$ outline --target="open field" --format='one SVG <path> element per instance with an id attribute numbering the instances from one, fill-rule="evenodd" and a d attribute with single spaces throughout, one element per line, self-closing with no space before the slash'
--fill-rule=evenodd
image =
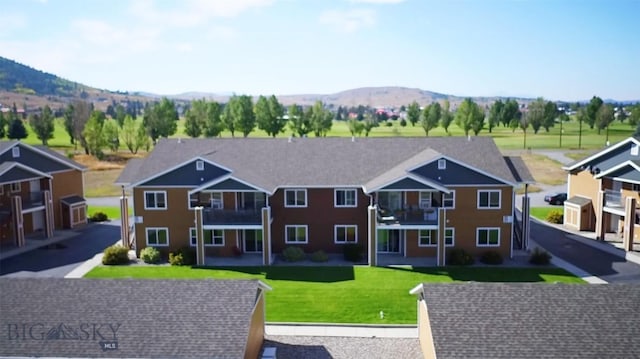
<path id="1" fill-rule="evenodd" d="M 467 281 L 488 282 L 555 282 L 582 283 L 582 280 L 561 269 L 544 267 L 540 268 L 474 267 L 422 268 L 403 267 L 399 268 L 357 266 L 327 267 L 298 267 L 282 266 L 260 267 L 196 268 L 152 265 L 154 266 L 98 266 L 85 276 L 91 278 L 215 278 L 220 279 L 253 278 L 262 280 L 274 289 L 267 294 L 267 320 L 271 322 L 363 323 L 390 324 L 416 324 L 415 298 L 408 291 L 421 282 L 463 282 Z M 384 320 L 379 317 L 380 311 L 384 311 Z"/>
<path id="2" fill-rule="evenodd" d="M 567 178 L 567 174 L 561 167 L 560 163 L 547 157 L 547 156 L 535 154 L 521 154 L 521 157 L 526 164 L 529 170 L 532 174 L 536 182 L 541 184 L 553 186 L 565 183 Z"/>

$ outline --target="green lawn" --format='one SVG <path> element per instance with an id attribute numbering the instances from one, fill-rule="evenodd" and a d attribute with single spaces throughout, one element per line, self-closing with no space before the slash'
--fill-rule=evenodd
<path id="1" fill-rule="evenodd" d="M 530 127 L 527 133 L 525 146 L 523 132 L 520 130 L 512 131 L 512 129 L 499 126 L 493 129 L 490 134 L 485 123 L 485 128 L 480 132 L 479 136 L 492 136 L 500 149 L 515 149 L 532 148 L 536 149 L 549 148 L 560 148 L 560 128 L 558 123 L 547 132 L 543 128 L 535 135 Z M 374 137 L 405 136 L 425 136 L 425 132 L 419 124 L 415 126 L 408 124 L 404 127 L 400 125 L 400 121 L 387 121 L 392 126 L 387 126 L 385 122 L 372 130 L 369 136 Z M 583 125 L 580 148 L 585 149 L 598 149 L 604 147 L 607 139 L 605 129 L 599 135 L 595 129 L 590 129 L 587 125 Z M 562 149 L 578 149 L 579 135 L 579 124 L 573 120 L 563 124 L 562 137 Z M 63 118 L 57 118 L 56 122 L 54 138 L 49 141 L 50 146 L 70 151 L 74 148 L 70 143 L 68 134 L 64 131 Z M 627 123 L 621 123 L 617 121 L 610 125 L 608 138 L 610 143 L 615 143 L 632 135 L 635 129 Z M 464 136 L 463 132 L 457 125 L 451 124 L 448 134 L 441 126 L 431 130 L 429 136 Z M 351 136 L 346 121 L 334 121 L 331 131 L 326 135 L 331 136 Z M 27 124 L 29 135 L 24 141 L 31 144 L 39 144 L 40 142 Z M 178 121 L 178 131 L 173 137 L 184 137 L 184 119 Z M 254 137 L 267 137 L 266 133 L 256 128 L 249 136 Z M 288 129 L 277 137 L 283 138 L 291 135 Z M 231 137 L 230 132 L 225 131 L 220 135 L 224 137 Z M 241 137 L 242 133 L 236 132 L 235 137 Z M 125 147 L 121 145 L 121 150 L 127 151 Z"/>
<path id="2" fill-rule="evenodd" d="M 530 210 L 530 214 L 531 216 L 544 221 L 546 218 L 549 212 L 554 211 L 558 211 L 562 213 L 563 213 L 563 206 L 554 206 L 552 207 L 531 207 Z"/>
<path id="3" fill-rule="evenodd" d="M 106 214 L 109 219 L 119 219 L 120 217 L 120 207 L 118 206 L 97 206 L 89 205 L 88 208 L 87 212 L 89 217 L 91 217 L 94 213 L 98 212 L 102 212 Z M 130 213 L 132 213 L 132 208 L 129 209 Z"/>
<path id="4" fill-rule="evenodd" d="M 560 269 L 555 268 L 459 267 L 435 268 L 392 268 L 357 266 L 327 267 L 288 267 L 284 266 L 258 267 L 199 268 L 164 266 L 98 266 L 85 276 L 91 278 L 177 278 L 260 279 L 273 288 L 267 295 L 267 320 L 271 322 L 373 323 L 380 324 L 416 324 L 415 298 L 407 292 L 421 282 L 451 282 L 466 281 L 489 282 L 557 282 L 582 283 L 582 280 Z M 379 317 L 379 311 L 384 311 L 384 320 Z"/>

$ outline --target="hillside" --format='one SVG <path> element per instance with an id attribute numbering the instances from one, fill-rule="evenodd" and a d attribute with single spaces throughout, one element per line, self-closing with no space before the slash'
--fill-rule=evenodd
<path id="1" fill-rule="evenodd" d="M 93 88 L 79 83 L 63 79 L 55 75 L 38 70 L 5 58 L 0 57 L 0 105 L 9 106 L 14 103 L 19 107 L 27 107 L 27 110 L 35 110 L 46 105 L 56 109 L 63 107 L 74 99 L 82 99 L 93 102 L 96 108 L 103 110 L 111 103 L 129 100 L 137 100 L 142 102 L 155 101 L 164 95 L 137 92 L 132 94 Z M 366 87 L 347 90 L 332 94 L 298 94 L 284 95 L 276 94 L 281 103 L 288 105 L 295 103 L 301 105 L 311 105 L 317 101 L 321 101 L 328 105 L 339 106 L 355 106 L 359 105 L 397 107 L 416 101 L 422 105 L 437 101 L 449 100 L 454 107 L 465 98 L 457 96 L 428 91 L 422 89 L 393 86 L 386 87 Z M 165 96 L 180 102 L 190 101 L 197 98 L 205 98 L 224 103 L 228 101 L 230 93 L 219 94 L 200 92 L 189 92 L 180 94 Z M 499 97 L 473 97 L 474 101 L 486 106 L 494 101 Z M 520 103 L 528 103 L 531 99 L 517 98 Z"/>

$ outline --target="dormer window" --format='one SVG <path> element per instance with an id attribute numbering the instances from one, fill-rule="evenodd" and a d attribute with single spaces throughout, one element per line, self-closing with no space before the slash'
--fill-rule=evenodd
<path id="1" fill-rule="evenodd" d="M 12 148 L 12 156 L 13 158 L 17 158 L 20 157 L 20 148 L 17 146 L 16 146 Z"/>
<path id="2" fill-rule="evenodd" d="M 441 170 L 446 169 L 446 160 L 444 159 L 439 159 L 438 162 L 438 169 Z"/>
<path id="3" fill-rule="evenodd" d="M 632 144 L 630 154 L 633 156 L 638 156 L 640 151 L 639 148 L 640 147 L 636 144 Z"/>
<path id="4" fill-rule="evenodd" d="M 197 160 L 196 163 L 196 170 L 199 171 L 203 171 L 204 169 L 204 161 L 202 160 Z"/>

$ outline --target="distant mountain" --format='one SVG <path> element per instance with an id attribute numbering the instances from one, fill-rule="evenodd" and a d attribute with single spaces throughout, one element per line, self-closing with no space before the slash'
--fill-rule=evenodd
<path id="1" fill-rule="evenodd" d="M 63 79 L 52 74 L 37 70 L 33 68 L 0 56 L 0 90 L 30 95 L 51 95 L 56 96 L 71 97 L 91 88 L 81 84 Z"/>

